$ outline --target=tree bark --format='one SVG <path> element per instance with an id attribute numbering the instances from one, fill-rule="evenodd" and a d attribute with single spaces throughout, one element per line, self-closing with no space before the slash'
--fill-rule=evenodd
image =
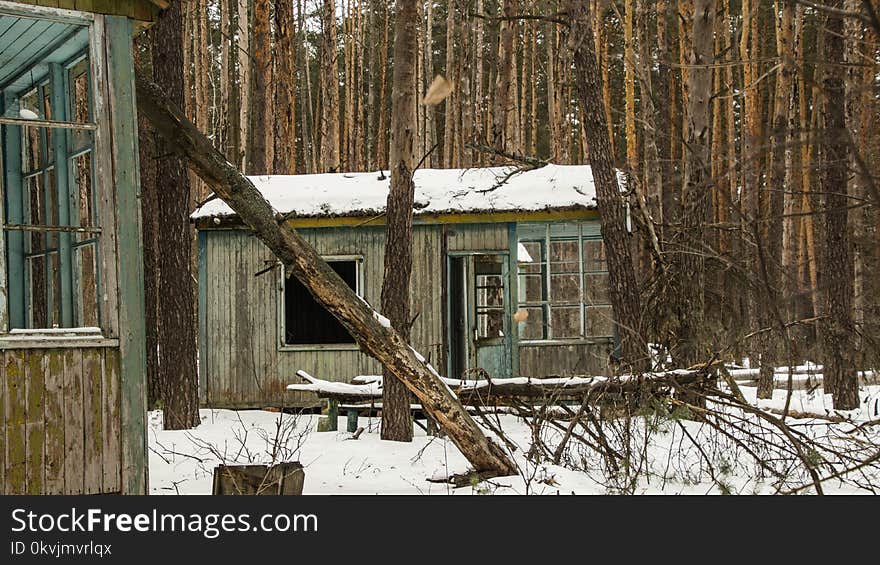
<path id="1" fill-rule="evenodd" d="M 415 164 L 416 129 L 415 116 L 416 104 L 415 75 L 418 56 L 417 41 L 419 22 L 418 0 L 397 0 L 393 58 L 390 160 L 391 182 L 386 211 L 386 233 L 383 282 L 381 296 L 381 310 L 390 320 L 393 328 L 408 342 L 410 331 L 410 282 L 412 266 L 412 215 L 414 195 L 413 171 Z M 383 406 L 381 436 L 385 440 L 412 441 L 412 420 L 410 410 L 410 395 L 405 385 L 386 368 L 384 372 Z"/>
<path id="2" fill-rule="evenodd" d="M 176 105 L 167 98 L 156 84 L 138 77 L 137 92 L 139 105 L 162 136 L 168 149 L 187 159 L 188 163 L 242 219 L 254 233 L 331 314 L 335 316 L 355 338 L 362 349 L 375 358 L 404 383 L 480 474 L 484 477 L 513 475 L 517 468 L 502 448 L 485 436 L 457 399 L 442 382 L 436 372 L 410 347 L 399 333 L 381 323 L 374 312 L 326 263 L 299 233 L 279 218 L 253 184 L 212 147 L 211 142 L 197 131 Z"/>
<path id="3" fill-rule="evenodd" d="M 159 276 L 157 262 L 158 205 L 157 201 L 156 152 L 155 135 L 149 122 L 139 109 L 138 116 L 138 138 L 141 194 L 142 234 L 144 278 L 147 402 L 148 409 L 158 409 L 161 404 L 161 383 L 159 379 L 158 333 L 158 286 Z M 148 30 L 139 37 L 135 64 L 139 71 L 146 73 L 150 67 L 149 62 L 139 55 L 143 52 L 151 53 L 152 32 Z"/>
<path id="4" fill-rule="evenodd" d="M 825 362 L 824 375 L 825 390 L 831 389 L 835 409 L 847 410 L 859 407 L 858 383 L 852 360 L 852 340 L 853 264 L 851 244 L 847 230 L 848 216 L 848 166 L 849 156 L 844 103 L 846 93 L 845 84 L 844 27 L 842 17 L 830 13 L 827 17 L 824 57 L 826 63 L 823 85 L 826 102 L 823 106 L 824 120 L 822 146 L 825 163 L 822 184 L 825 202 L 825 256 L 823 277 L 828 321 L 823 332 Z M 840 10 L 843 6 L 843 0 L 834 0 L 827 5 Z"/>
<path id="5" fill-rule="evenodd" d="M 156 161 L 158 228 L 161 235 L 158 239 L 158 318 L 160 322 L 158 337 L 159 359 L 159 377 L 165 429 L 187 429 L 199 425 L 198 377 L 196 367 L 196 347 L 193 277 L 191 271 L 191 236 L 188 216 L 190 184 L 186 168 L 180 158 L 168 155 L 157 137 L 156 146 L 163 148 L 162 155 Z M 162 16 L 151 32 L 153 36 L 152 52 L 153 72 L 156 82 L 168 92 L 171 100 L 181 107 L 184 103 L 183 26 L 181 3 L 174 3 Z"/>
<path id="6" fill-rule="evenodd" d="M 276 77 L 274 109 L 274 138 L 273 165 L 271 174 L 294 174 L 296 170 L 296 123 L 295 119 L 296 97 L 296 47 L 294 35 L 293 3 L 289 0 L 275 1 L 275 39 Z"/>
<path id="7" fill-rule="evenodd" d="M 255 0 L 253 10 L 253 27 L 252 44 L 253 66 L 250 81 L 252 111 L 250 113 L 251 134 L 247 152 L 247 170 L 249 174 L 269 174 L 271 161 L 269 142 L 272 138 L 270 94 L 272 82 L 271 72 L 269 6 L 269 0 Z"/>
<path id="8" fill-rule="evenodd" d="M 575 82 L 583 110 L 593 178 L 596 186 L 598 208 L 602 221 L 610 280 L 611 300 L 620 334 L 621 348 L 624 361 L 630 365 L 633 372 L 643 372 L 648 365 L 647 344 L 642 333 L 641 304 L 627 235 L 624 203 L 619 187 L 613 161 L 601 93 L 603 84 L 594 49 L 592 25 L 587 3 L 576 0 L 566 0 L 572 24 L 569 40 L 569 47 L 573 56 Z"/>
<path id="9" fill-rule="evenodd" d="M 339 134 L 340 130 L 339 101 L 339 83 L 337 33 L 337 23 L 334 0 L 324 0 L 321 15 L 322 26 L 321 47 L 321 97 L 322 109 L 320 121 L 321 139 L 321 162 L 320 166 L 322 172 L 335 172 L 339 170 L 340 164 L 340 153 Z"/>

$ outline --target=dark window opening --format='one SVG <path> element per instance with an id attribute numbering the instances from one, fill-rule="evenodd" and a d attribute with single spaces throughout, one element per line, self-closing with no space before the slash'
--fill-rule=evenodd
<path id="1" fill-rule="evenodd" d="M 327 310 L 314 299 L 309 291 L 294 277 L 285 277 L 284 290 L 284 311 L 285 345 L 351 344 L 355 344 L 355 340 L 351 335 Z M 358 262 L 354 260 L 330 260 L 328 264 L 353 290 L 358 291 Z"/>

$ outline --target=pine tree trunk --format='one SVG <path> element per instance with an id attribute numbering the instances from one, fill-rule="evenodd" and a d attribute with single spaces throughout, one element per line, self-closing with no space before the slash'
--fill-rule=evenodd
<path id="1" fill-rule="evenodd" d="M 246 159 L 251 141 L 251 124 L 250 117 L 252 101 L 251 94 L 252 53 L 250 37 L 252 26 L 251 12 L 250 8 L 251 2 L 247 0 L 238 0 L 238 11 L 237 32 L 239 39 L 239 78 L 238 82 L 240 95 L 239 115 L 239 153 L 236 157 L 235 163 L 240 163 L 243 171 L 250 173 Z"/>
<path id="2" fill-rule="evenodd" d="M 685 113 L 687 126 L 686 130 L 684 170 L 685 181 L 682 193 L 675 264 L 675 293 L 674 300 L 676 349 L 673 353 L 677 365 L 687 367 L 707 360 L 705 321 L 705 290 L 706 272 L 703 247 L 704 225 L 708 223 L 712 190 L 712 181 L 710 169 L 711 99 L 713 91 L 714 39 L 715 0 L 694 0 L 692 12 L 682 14 L 682 19 L 690 22 L 682 28 L 692 30 L 691 41 L 682 40 L 683 44 L 691 46 L 687 59 L 688 64 Z"/>
<path id="3" fill-rule="evenodd" d="M 276 70 L 274 112 L 274 144 L 272 174 L 294 174 L 296 170 L 296 122 L 295 118 L 296 98 L 296 49 L 294 31 L 293 4 L 288 0 L 275 2 L 275 50 Z"/>
<path id="4" fill-rule="evenodd" d="M 411 321 L 410 316 L 410 278 L 412 267 L 412 216 L 414 193 L 413 173 L 416 163 L 415 149 L 417 145 L 415 115 L 416 104 L 415 75 L 418 57 L 419 0 L 397 0 L 395 12 L 392 93 L 390 161 L 391 184 L 386 211 L 386 232 L 384 274 L 381 296 L 382 312 L 391 322 L 392 326 L 405 340 L 409 339 Z M 386 440 L 412 441 L 412 421 L 410 409 L 410 395 L 405 385 L 387 370 L 383 374 L 383 407 L 381 437 Z"/>
<path id="5" fill-rule="evenodd" d="M 340 163 L 340 147 L 339 136 L 340 130 L 339 91 L 338 50 L 337 39 L 337 24 L 334 0 L 323 0 L 321 15 L 322 28 L 321 43 L 321 114 L 320 123 L 321 145 L 321 157 L 320 170 L 324 172 L 334 172 L 339 171 Z"/>
<path id="6" fill-rule="evenodd" d="M 842 17 L 830 13 L 827 17 L 824 56 L 826 62 L 823 89 L 826 102 L 823 107 L 824 127 L 822 142 L 824 175 L 822 181 L 825 204 L 825 254 L 823 283 L 828 319 L 823 331 L 824 351 L 824 388 L 833 393 L 834 408 L 842 411 L 859 407 L 858 383 L 852 358 L 852 336 L 853 268 L 851 244 L 848 232 L 848 170 L 849 156 L 844 105 L 840 103 L 846 97 L 845 80 L 844 29 Z M 827 4 L 832 8 L 843 9 L 843 0 L 833 0 Z"/>
<path id="7" fill-rule="evenodd" d="M 251 76 L 251 102 L 252 106 L 250 126 L 251 135 L 249 140 L 247 156 L 247 170 L 249 174 L 269 174 L 271 161 L 269 153 L 269 143 L 272 139 L 270 90 L 272 84 L 271 73 L 269 14 L 269 0 L 254 0 L 252 45 L 253 65 Z"/>
<path id="8" fill-rule="evenodd" d="M 158 291 L 158 318 L 161 322 L 158 335 L 159 363 L 159 377 L 165 429 L 187 429 L 199 425 L 198 375 L 196 369 L 196 347 L 193 278 L 191 272 L 191 235 L 188 215 L 189 209 L 190 188 L 187 170 L 179 158 L 167 155 L 164 149 L 156 161 L 158 228 L 160 234 L 157 251 L 159 276 Z M 176 104 L 182 107 L 185 102 L 183 56 L 183 15 L 180 3 L 174 3 L 163 15 L 153 29 L 152 57 L 154 78 Z M 157 134 L 156 147 L 166 147 Z"/>
<path id="9" fill-rule="evenodd" d="M 148 119 L 139 110 L 138 115 L 138 137 L 141 195 L 142 236 L 144 279 L 147 405 L 149 410 L 158 409 L 161 405 L 161 397 L 162 389 L 159 372 L 158 337 L 159 328 L 158 307 L 159 297 L 158 293 L 157 240 L 158 228 L 157 223 L 158 215 L 156 165 L 157 154 L 154 133 Z M 152 32 L 148 30 L 139 37 L 138 42 L 139 46 L 135 50 L 136 57 L 135 64 L 140 73 L 146 73 L 150 66 L 149 60 L 152 49 Z M 146 51 L 147 60 L 137 56 Z"/>
<path id="10" fill-rule="evenodd" d="M 602 219 L 604 239 L 610 276 L 610 296 L 619 330 L 623 359 L 634 373 L 648 369 L 647 345 L 642 334 L 641 306 L 625 224 L 625 210 L 618 183 L 605 122 L 605 113 L 601 103 L 602 80 L 594 50 L 592 26 L 588 4 L 577 0 L 567 0 L 566 5 L 572 24 L 568 42 L 574 65 L 574 78 L 584 115 L 586 132 L 590 154 L 590 162 L 596 187 L 599 212 Z"/>

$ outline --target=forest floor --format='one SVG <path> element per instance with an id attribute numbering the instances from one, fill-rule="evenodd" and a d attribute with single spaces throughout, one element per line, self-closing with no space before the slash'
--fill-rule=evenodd
<path id="1" fill-rule="evenodd" d="M 880 489 L 880 462 L 874 460 L 880 453 L 880 386 L 873 385 L 860 388 L 861 409 L 837 414 L 832 409 L 831 396 L 822 394 L 822 389 L 792 391 L 788 413 L 844 417 L 842 423 L 818 418 L 787 418 L 788 434 L 743 407 L 709 404 L 725 416 L 714 424 L 692 421 L 667 412 L 601 424 L 615 452 L 628 454 L 615 464 L 587 444 L 589 432 L 581 430 L 580 439 L 571 438 L 560 453 L 558 465 L 551 461 L 564 431 L 546 422 L 536 428 L 526 419 L 510 414 L 491 415 L 490 437 L 502 429 L 520 472 L 519 476 L 504 477 L 460 488 L 428 481 L 467 471 L 468 463 L 448 438 L 429 437 L 417 426 L 412 443 L 384 442 L 379 437 L 380 418 L 360 417 L 359 424 L 365 431 L 355 440 L 349 432 L 316 432 L 317 414 L 296 415 L 260 410 L 201 409 L 202 425 L 190 431 L 163 431 L 161 411 L 149 412 L 150 494 L 211 494 L 213 468 L 219 464 L 268 463 L 274 461 L 299 460 L 305 467 L 304 494 L 555 494 L 606 494 L 610 493 L 691 494 L 816 493 L 811 464 L 820 476 L 823 493 L 870 493 Z M 744 399 L 769 415 L 785 407 L 787 390 L 776 390 L 772 399 L 757 401 L 755 387 L 741 386 Z M 547 449 L 541 457 L 526 457 L 537 436 Z M 791 433 L 811 440 L 789 442 Z M 339 418 L 339 430 L 345 430 L 345 416 Z M 833 476 L 855 466 L 841 477 Z M 556 422 L 566 429 L 568 422 Z"/>

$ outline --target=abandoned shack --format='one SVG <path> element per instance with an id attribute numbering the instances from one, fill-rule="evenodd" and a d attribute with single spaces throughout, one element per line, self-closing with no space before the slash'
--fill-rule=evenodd
<path id="1" fill-rule="evenodd" d="M 132 34 L 156 19 L 167 1 L 125 0 L 106 2 L 73 0 L 0 2 L 0 193 L 0 269 L 0 439 L 0 493 L 13 494 L 145 493 L 147 487 L 143 286 L 142 277 L 139 181 Z"/>
<path id="2" fill-rule="evenodd" d="M 492 377 L 603 374 L 613 353 L 616 333 L 608 293 L 608 276 L 590 166 L 549 166 L 519 173 L 507 168 L 418 170 L 414 177 L 416 187 L 411 295 L 413 313 L 412 344 L 434 365 L 449 377 Z M 380 365 L 361 351 L 344 328 L 318 304 L 294 277 L 287 277 L 269 250 L 248 231 L 222 200 L 210 200 L 191 215 L 198 230 L 199 258 L 200 392 L 203 405 L 217 407 L 303 406 L 316 403 L 314 394 L 285 391 L 287 384 L 298 382 L 297 369 L 332 381 L 349 381 L 357 375 L 380 374 Z M 383 273 L 385 235 L 383 215 L 390 183 L 387 172 L 250 177 L 276 211 L 301 232 L 331 266 L 362 298 L 378 309 Z"/>

